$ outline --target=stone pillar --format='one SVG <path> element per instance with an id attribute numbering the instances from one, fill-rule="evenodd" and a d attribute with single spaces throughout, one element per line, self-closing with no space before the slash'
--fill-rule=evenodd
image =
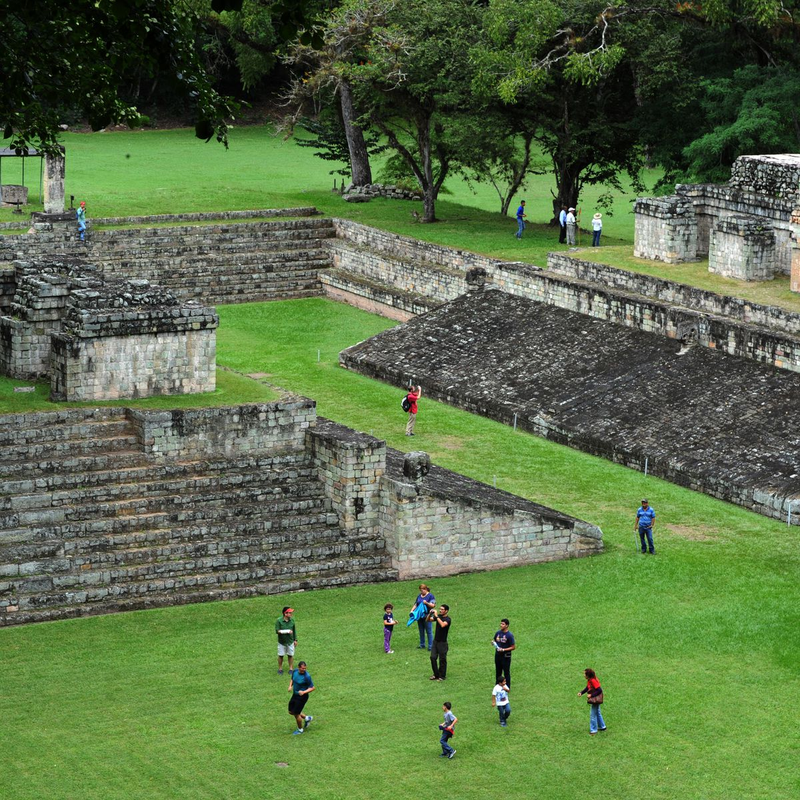
<path id="1" fill-rule="evenodd" d="M 793 209 L 791 220 L 791 272 L 790 283 L 791 291 L 796 292 L 800 292 L 800 207 Z"/>
<path id="2" fill-rule="evenodd" d="M 762 218 L 747 216 L 734 215 L 720 218 L 712 228 L 709 250 L 709 272 L 737 279 L 752 281 L 773 279 L 775 270 L 775 234 L 769 222 Z"/>
<path id="3" fill-rule="evenodd" d="M 359 433 L 326 421 L 307 433 L 314 463 L 325 488 L 326 495 L 330 500 L 339 520 L 339 526 L 350 535 L 375 536 L 378 530 L 380 506 L 380 479 L 386 468 L 386 443 L 369 435 Z"/>
<path id="4" fill-rule="evenodd" d="M 43 187 L 44 199 L 44 212 L 50 214 L 59 214 L 64 212 L 65 208 L 65 161 L 63 147 L 61 156 L 46 155 L 44 159 Z"/>
<path id="5" fill-rule="evenodd" d="M 663 261 L 667 263 L 678 263 L 697 260 L 697 221 L 693 205 L 690 201 L 683 197 L 675 195 L 667 197 L 637 199 L 634 206 L 635 218 L 635 230 L 634 257 Z"/>

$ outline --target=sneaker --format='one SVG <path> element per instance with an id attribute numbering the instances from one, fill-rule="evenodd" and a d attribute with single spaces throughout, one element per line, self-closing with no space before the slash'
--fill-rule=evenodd
<path id="1" fill-rule="evenodd" d="M 430 680 L 434 681 L 439 680 L 436 676 L 430 676 L 429 680 Z"/>
<path id="2" fill-rule="evenodd" d="M 600 732 L 605 732 L 607 729 L 607 727 L 599 728 Z"/>
<path id="3" fill-rule="evenodd" d="M 507 727 L 507 725 L 506 721 L 503 721 L 499 724 L 503 727 Z"/>
<path id="4" fill-rule="evenodd" d="M 279 669 L 277 672 L 278 675 L 283 675 L 284 673 L 283 669 Z"/>
<path id="5" fill-rule="evenodd" d="M 385 652 L 387 652 L 387 654 L 394 654 L 395 651 L 394 650 L 390 650 Z"/>
<path id="6" fill-rule="evenodd" d="M 299 735 L 303 733 L 305 731 L 302 729 L 297 729 L 293 731 L 292 735 Z"/>
<path id="7" fill-rule="evenodd" d="M 423 644 L 418 647 L 418 649 L 423 649 L 423 650 L 425 649 L 425 645 Z"/>
<path id="8" fill-rule="evenodd" d="M 452 759 L 455 755 L 457 751 L 453 750 L 448 756 L 449 759 Z"/>
<path id="9" fill-rule="evenodd" d="M 309 724 L 313 721 L 314 717 L 310 715 L 307 715 L 304 721 L 304 729 L 308 727 Z"/>
<path id="10" fill-rule="evenodd" d="M 446 753 L 442 753 L 441 752 L 440 757 L 447 757 L 447 754 Z"/>

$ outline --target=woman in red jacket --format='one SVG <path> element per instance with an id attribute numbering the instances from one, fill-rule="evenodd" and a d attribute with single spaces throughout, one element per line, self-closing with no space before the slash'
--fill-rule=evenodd
<path id="1" fill-rule="evenodd" d="M 594 670 L 588 668 L 584 670 L 584 675 L 587 681 L 587 686 L 582 691 L 578 693 L 578 697 L 588 693 L 587 700 L 590 706 L 590 735 L 594 735 L 599 731 L 606 731 L 606 726 L 601 711 L 601 705 L 603 701 L 603 692 L 599 681 Z"/>
<path id="2" fill-rule="evenodd" d="M 408 419 L 406 427 L 406 436 L 414 436 L 414 430 L 418 408 L 417 403 L 420 398 L 422 393 L 421 386 L 417 385 L 416 387 L 411 387 L 407 395 L 408 400 L 410 404 Z"/>

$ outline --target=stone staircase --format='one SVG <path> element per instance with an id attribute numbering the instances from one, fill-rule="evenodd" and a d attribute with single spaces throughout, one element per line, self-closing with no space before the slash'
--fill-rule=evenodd
<path id="1" fill-rule="evenodd" d="M 308 454 L 304 451 L 238 458 L 160 463 L 142 452 L 123 409 L 98 409 L 0 417 L 0 626 L 151 607 L 395 579 L 382 539 L 343 533 Z"/>
<path id="2" fill-rule="evenodd" d="M 325 242 L 336 235 L 331 219 L 305 218 L 294 220 L 256 221 L 92 231 L 85 244 L 75 240 L 72 230 L 15 237 L 13 254 L 6 246 L 1 256 L 6 259 L 18 256 L 23 259 L 77 260 L 100 267 L 106 279 L 145 279 L 172 290 L 181 301 L 194 300 L 210 305 L 317 296 L 322 293 L 318 273 L 330 265 L 330 255 Z"/>

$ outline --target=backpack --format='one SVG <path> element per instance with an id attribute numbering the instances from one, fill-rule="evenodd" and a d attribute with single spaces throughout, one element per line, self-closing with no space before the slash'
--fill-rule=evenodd
<path id="1" fill-rule="evenodd" d="M 411 408 L 411 402 L 406 394 L 402 399 L 401 404 L 402 410 L 405 412 L 409 412 Z"/>

